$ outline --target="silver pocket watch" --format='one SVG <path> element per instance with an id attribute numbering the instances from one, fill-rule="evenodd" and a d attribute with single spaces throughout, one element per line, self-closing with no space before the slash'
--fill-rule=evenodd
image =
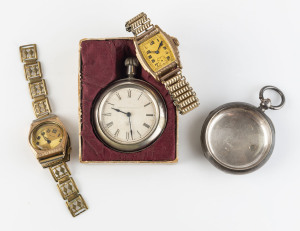
<path id="1" fill-rule="evenodd" d="M 135 78 L 136 68 L 139 64 L 137 58 L 127 58 L 125 61 L 125 66 L 127 66 L 127 73 L 128 77 L 117 81 L 104 90 L 96 100 L 94 106 L 92 115 L 95 130 L 99 138 L 106 144 L 112 148 L 122 152 L 133 152 L 138 151 L 152 144 L 163 132 L 167 122 L 167 112 L 164 100 L 158 91 L 152 86 L 146 82 Z"/>
<path id="2" fill-rule="evenodd" d="M 261 101 L 260 105 L 258 108 L 250 104 L 241 102 L 228 103 L 221 106 L 212 111 L 206 119 L 202 128 L 201 141 L 204 154 L 211 163 L 220 169 L 232 173 L 247 173 L 255 170 L 262 166 L 267 161 L 271 155 L 274 147 L 275 139 L 275 130 L 273 124 L 269 118 L 265 113 L 265 110 L 269 109 L 276 110 L 282 108 L 285 102 L 285 96 L 279 89 L 273 86 L 265 86 L 260 90 L 259 97 Z M 270 99 L 265 99 L 263 94 L 266 89 L 273 90 L 279 94 L 281 98 L 281 103 L 277 106 L 273 106 Z"/>

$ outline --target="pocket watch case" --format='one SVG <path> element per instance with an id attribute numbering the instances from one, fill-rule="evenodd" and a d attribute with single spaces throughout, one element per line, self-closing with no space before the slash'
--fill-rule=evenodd
<path id="1" fill-rule="evenodd" d="M 259 168 L 266 163 L 272 154 L 275 142 L 275 129 L 272 122 L 264 111 L 268 109 L 278 110 L 285 104 L 285 98 L 283 94 L 278 88 L 271 86 L 266 86 L 260 90 L 260 97 L 261 103 L 259 107 L 256 107 L 250 104 L 241 102 L 235 102 L 222 105 L 211 112 L 206 119 L 202 128 L 201 137 L 202 148 L 205 156 L 210 162 L 218 168 L 227 172 L 241 174 L 251 172 Z M 282 100 L 279 106 L 273 106 L 270 99 L 264 99 L 263 92 L 268 89 L 276 91 L 281 97 Z"/>
<path id="2" fill-rule="evenodd" d="M 163 84 L 158 82 L 146 71 L 140 65 L 137 69 L 137 73 L 136 77 L 152 85 L 160 94 L 163 98 L 165 102 L 167 110 L 167 123 L 163 132 L 157 140 L 149 146 L 142 150 L 128 153 L 113 149 L 103 142 L 97 137 L 93 123 L 92 114 L 97 95 L 105 90 L 110 85 L 116 81 L 126 77 L 126 68 L 124 64 L 125 59 L 129 57 L 136 57 L 135 46 L 134 48 L 133 38 L 111 38 L 107 39 L 84 39 L 80 41 L 79 85 L 79 158 L 82 163 L 93 163 L 112 162 L 116 163 L 125 162 L 172 163 L 177 162 L 177 122 L 178 118 L 176 109 L 171 98 Z"/>

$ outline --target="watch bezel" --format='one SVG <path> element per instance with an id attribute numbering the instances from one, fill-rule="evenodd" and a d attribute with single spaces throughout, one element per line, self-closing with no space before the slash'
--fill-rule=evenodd
<path id="1" fill-rule="evenodd" d="M 178 67 L 181 67 L 179 52 L 177 48 L 177 45 L 174 43 L 173 38 L 163 31 L 159 26 L 155 25 L 155 30 L 154 30 L 148 34 L 146 34 L 143 38 L 139 40 L 137 40 L 136 36 L 134 39 L 134 43 L 136 51 L 136 55 L 140 63 L 144 69 L 148 72 L 158 81 L 160 81 L 159 77 L 167 70 Z M 148 64 L 143 55 L 139 47 L 139 45 L 150 38 L 154 36 L 159 33 L 161 33 L 165 40 L 166 41 L 167 41 L 170 48 L 173 53 L 175 60 L 174 61 L 155 72 Z"/>
<path id="2" fill-rule="evenodd" d="M 63 130 L 57 123 L 51 122 L 44 122 L 46 123 L 42 123 L 36 126 L 33 130 L 30 136 L 30 142 L 32 146 L 36 149 L 43 150 L 47 150 L 56 148 L 61 142 L 58 143 L 55 147 L 51 148 L 43 148 L 39 147 L 39 145 L 33 142 L 37 141 L 36 140 L 37 133 L 40 128 L 41 127 L 45 125 L 53 125 L 60 130 L 61 134 L 62 133 L 61 137 L 63 140 L 64 134 L 63 135 Z"/>
<path id="3" fill-rule="evenodd" d="M 130 153 L 142 150 L 148 147 L 154 143 L 161 135 L 166 127 L 167 121 L 167 110 L 165 102 L 163 98 L 159 92 L 152 86 L 148 83 L 144 81 L 137 79 L 129 78 L 125 78 L 127 79 L 122 79 L 115 82 L 104 90 L 98 96 L 95 100 L 92 108 L 91 117 L 95 135 L 100 140 L 106 145 L 114 150 L 125 153 Z M 158 119 L 156 126 L 152 132 L 145 139 L 138 143 L 126 144 L 121 143 L 113 140 L 104 132 L 101 126 L 101 123 L 99 119 L 99 112 L 101 108 L 101 103 L 111 90 L 121 87 L 128 84 L 132 84 L 141 86 L 141 87 L 146 89 L 153 97 L 157 104 L 157 109 L 159 114 Z"/>

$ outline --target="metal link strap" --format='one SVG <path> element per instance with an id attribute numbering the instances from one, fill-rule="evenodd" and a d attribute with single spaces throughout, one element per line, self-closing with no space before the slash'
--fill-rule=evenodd
<path id="1" fill-rule="evenodd" d="M 181 114 L 185 114 L 199 106 L 199 101 L 195 93 L 181 73 L 181 71 L 179 68 L 168 73 L 160 78 L 163 79 L 162 83 L 163 83 L 171 96 L 173 100 L 175 105 Z"/>
<path id="2" fill-rule="evenodd" d="M 37 58 L 38 59 L 37 55 L 37 51 L 36 46 L 35 44 L 31 44 L 29 45 L 25 45 L 20 47 L 21 62 L 22 61 L 24 63 L 29 63 L 36 62 Z"/>
<path id="3" fill-rule="evenodd" d="M 29 88 L 31 96 L 34 101 L 32 103 L 35 115 L 37 118 L 41 118 L 47 116 L 51 113 L 51 109 L 48 98 L 46 97 L 48 93 L 47 92 L 47 88 L 44 80 L 41 79 L 42 75 L 41 64 L 37 60 L 38 56 L 37 55 L 37 49 L 35 43 L 30 45 L 20 46 L 20 52 L 21 60 L 24 64 L 24 69 L 26 80 L 30 81 L 29 82 Z"/>
<path id="4" fill-rule="evenodd" d="M 71 175 L 71 173 L 66 163 L 65 162 L 61 162 L 61 163 L 55 165 L 51 167 L 49 167 L 49 169 L 55 181 L 58 182 L 57 186 L 64 200 L 68 200 L 66 202 L 67 206 L 73 217 L 74 217 L 87 210 L 88 208 L 83 198 L 79 193 L 79 191 L 73 179 L 70 175 Z"/>
<path id="5" fill-rule="evenodd" d="M 45 81 L 42 78 L 42 74 L 40 62 L 37 61 L 37 49 L 35 44 L 20 46 L 20 52 L 21 60 L 24 64 L 25 77 L 29 82 L 29 88 L 31 96 L 33 100 L 32 104 L 33 106 L 34 112 L 37 118 L 41 118 L 47 116 L 51 113 L 51 109 L 47 95 L 47 89 Z M 68 208 L 70 212 L 74 217 L 87 210 L 88 208 L 83 198 L 79 193 L 79 191 L 72 177 L 69 169 L 67 165 L 64 161 L 68 161 L 70 152 L 70 142 L 69 137 L 66 148 L 67 153 L 64 158 L 63 155 L 56 156 L 49 160 L 49 159 L 41 161 L 40 162 L 44 168 L 48 167 L 55 181 L 58 182 L 57 186 L 63 198 L 66 202 Z"/>
<path id="6" fill-rule="evenodd" d="M 138 15 L 126 22 L 125 26 L 127 31 L 130 32 L 131 32 L 136 36 L 143 32 L 144 32 L 148 29 L 153 26 L 151 23 L 151 21 L 147 16 L 145 13 L 141 13 Z"/>
<path id="7" fill-rule="evenodd" d="M 47 90 L 46 85 L 44 79 L 38 81 L 33 83 L 29 83 L 30 94 L 31 94 L 32 99 L 42 96 L 48 95 L 47 94 Z"/>
<path id="8" fill-rule="evenodd" d="M 28 80 L 36 78 L 41 78 L 42 76 L 40 62 L 33 62 L 35 63 L 24 64 L 24 68 L 26 80 Z"/>
<path id="9" fill-rule="evenodd" d="M 37 118 L 40 118 L 49 115 L 51 112 L 51 110 L 49 102 L 47 97 L 44 97 L 40 100 L 34 100 L 32 103 L 34 111 L 35 114 Z"/>

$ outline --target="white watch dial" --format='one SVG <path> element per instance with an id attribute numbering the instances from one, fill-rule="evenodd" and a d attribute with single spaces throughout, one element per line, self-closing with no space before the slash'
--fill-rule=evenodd
<path id="1" fill-rule="evenodd" d="M 157 126 L 159 118 L 159 112 L 157 103 L 151 92 L 141 86 L 132 84 L 133 85 L 124 85 L 123 87 L 112 89 L 103 99 L 100 105 L 98 114 L 101 128 L 107 137 L 114 141 L 123 144 L 134 144 L 142 142 L 154 132 Z"/>

